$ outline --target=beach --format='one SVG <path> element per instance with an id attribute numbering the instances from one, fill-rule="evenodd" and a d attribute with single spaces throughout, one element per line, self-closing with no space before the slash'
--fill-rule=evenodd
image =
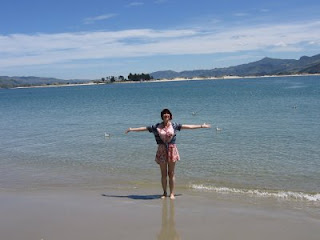
<path id="1" fill-rule="evenodd" d="M 320 126 L 319 122 L 320 86 L 319 76 L 292 77 L 237 79 L 227 79 L 220 81 L 171 81 L 158 83 L 148 82 L 141 84 L 111 84 L 44 88 L 28 88 L 13 90 L 0 89 L 0 240 L 99 239 L 263 239 L 320 239 L 320 181 L 319 150 Z M 127 128 L 145 126 L 160 122 L 160 110 L 168 107 L 173 113 L 173 121 L 183 124 L 211 123 L 212 129 L 184 130 L 177 132 L 177 144 L 181 159 L 176 166 L 176 200 L 160 199 L 161 190 L 159 166 L 154 162 L 157 146 L 153 135 L 148 133 L 124 133 Z"/>
<path id="2" fill-rule="evenodd" d="M 105 189 L 104 191 L 51 191 L 29 192 L 0 192 L 0 227 L 1 239 L 8 240 L 22 239 L 27 240 L 40 240 L 61 239 L 76 240 L 99 239 L 167 239 L 244 239 L 248 240 L 265 239 L 299 240 L 303 239 L 314 240 L 319 239 L 320 229 L 320 219 L 318 214 L 308 214 L 298 209 L 287 209 L 267 205 L 263 206 L 236 201 L 222 201 L 215 199 L 209 199 L 202 195 L 191 194 L 180 192 L 175 200 L 165 199 L 159 199 L 158 189 L 122 191 Z"/>

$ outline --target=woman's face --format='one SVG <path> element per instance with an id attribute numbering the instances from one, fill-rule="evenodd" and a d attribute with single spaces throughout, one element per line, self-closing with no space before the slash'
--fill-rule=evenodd
<path id="1" fill-rule="evenodd" d="M 171 117 L 169 113 L 164 113 L 162 117 L 163 119 L 163 121 L 170 121 Z"/>

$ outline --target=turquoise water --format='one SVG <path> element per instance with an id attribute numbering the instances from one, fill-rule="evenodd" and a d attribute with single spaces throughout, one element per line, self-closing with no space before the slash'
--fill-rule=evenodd
<path id="1" fill-rule="evenodd" d="M 138 127 L 153 124 L 160 121 L 160 111 L 164 108 L 172 109 L 174 121 L 184 124 L 200 124 L 206 122 L 212 125 L 212 129 L 184 130 L 178 133 L 177 142 L 181 160 L 176 166 L 177 187 L 208 192 L 238 194 L 320 202 L 320 79 L 319 75 L 310 77 L 290 77 L 224 80 L 185 81 L 175 82 L 122 84 L 48 88 L 35 88 L 0 90 L 0 190 L 43 189 L 71 187 L 76 188 L 95 188 L 129 186 L 143 188 L 149 186 L 160 186 L 159 178 L 160 172 L 154 160 L 156 144 L 152 135 L 147 132 L 123 134 L 128 127 Z"/>

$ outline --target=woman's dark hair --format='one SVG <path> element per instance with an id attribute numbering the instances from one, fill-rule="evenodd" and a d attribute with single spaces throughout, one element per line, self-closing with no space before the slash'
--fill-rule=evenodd
<path id="1" fill-rule="evenodd" d="M 170 114 L 170 120 L 172 120 L 172 114 L 169 109 L 163 109 L 161 112 L 161 118 L 163 121 L 163 115 L 166 114 Z"/>

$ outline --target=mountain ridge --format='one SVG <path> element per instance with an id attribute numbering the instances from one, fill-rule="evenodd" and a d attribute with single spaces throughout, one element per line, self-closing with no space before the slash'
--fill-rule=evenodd
<path id="1" fill-rule="evenodd" d="M 320 73 L 320 54 L 309 57 L 307 56 L 301 56 L 298 60 L 294 59 L 279 59 L 275 58 L 265 57 L 260 60 L 253 62 L 229 67 L 209 69 L 207 70 L 187 70 L 179 72 L 176 72 L 172 70 L 158 71 L 154 72 L 150 74 L 154 79 L 167 79 L 180 78 L 213 77 L 236 76 L 244 77 L 249 76 L 281 75 L 306 74 L 311 74 Z"/>

